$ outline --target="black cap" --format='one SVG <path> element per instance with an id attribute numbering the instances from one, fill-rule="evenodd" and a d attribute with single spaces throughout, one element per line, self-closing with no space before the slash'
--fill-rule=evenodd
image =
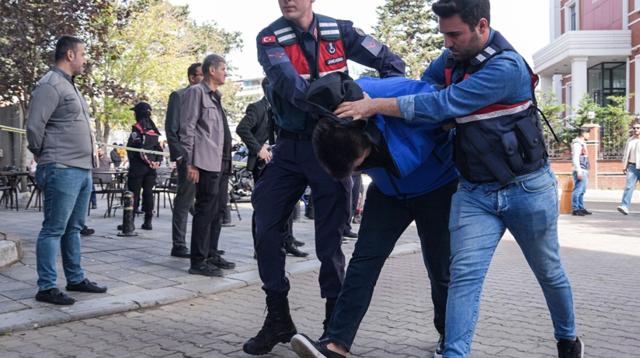
<path id="1" fill-rule="evenodd" d="M 137 113 L 144 112 L 151 112 L 152 110 L 151 106 L 146 102 L 142 101 L 138 103 L 133 107 L 129 109 Z"/>

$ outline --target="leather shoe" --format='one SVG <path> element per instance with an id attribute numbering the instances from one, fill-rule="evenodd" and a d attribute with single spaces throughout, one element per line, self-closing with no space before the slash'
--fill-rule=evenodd
<path id="1" fill-rule="evenodd" d="M 357 238 L 358 236 L 358 234 L 353 232 L 349 230 L 350 231 L 345 232 L 343 235 L 344 237 L 351 238 Z"/>
<path id="2" fill-rule="evenodd" d="M 573 212 L 572 210 L 572 215 L 575 216 L 583 216 L 587 215 L 580 210 L 574 210 Z"/>
<path id="3" fill-rule="evenodd" d="M 285 249 L 286 253 L 291 255 L 295 257 L 305 257 L 309 255 L 307 254 L 309 253 L 300 251 L 296 246 L 292 244 L 287 244 L 289 245 L 285 245 Z"/>
<path id="4" fill-rule="evenodd" d="M 223 255 L 227 252 L 224 250 L 217 250 L 216 253 L 218 255 Z"/>
<path id="5" fill-rule="evenodd" d="M 234 269 L 236 265 L 232 262 L 226 260 L 220 255 L 216 255 L 207 259 L 207 263 L 221 269 Z"/>
<path id="6" fill-rule="evenodd" d="M 208 264 L 203 262 L 198 265 L 190 267 L 188 271 L 189 274 L 201 275 L 211 277 L 222 277 L 223 273 L 221 269 L 217 267 Z"/>
<path id="7" fill-rule="evenodd" d="M 171 256 L 183 258 L 190 258 L 190 254 L 188 249 L 184 246 L 174 246 L 171 251 Z"/>
<path id="8" fill-rule="evenodd" d="M 52 289 L 38 291 L 35 297 L 36 301 L 44 302 L 59 305 L 73 305 L 76 301 L 75 299 L 69 296 L 65 293 L 61 291 L 57 288 L 50 288 Z"/>
<path id="9" fill-rule="evenodd" d="M 583 208 L 583 209 L 580 210 L 586 215 L 592 215 L 593 213 L 589 211 L 588 210 Z"/>
<path id="10" fill-rule="evenodd" d="M 95 232 L 95 230 L 90 228 L 85 225 L 81 230 L 80 233 L 83 236 L 89 236 L 94 234 Z"/>
<path id="11" fill-rule="evenodd" d="M 306 244 L 303 242 L 298 240 L 294 237 L 291 241 L 294 246 L 299 247 L 303 246 Z"/>
<path id="12" fill-rule="evenodd" d="M 97 283 L 89 281 L 86 277 L 84 280 L 76 284 L 72 284 L 68 283 L 65 290 L 70 291 L 86 292 L 93 293 L 104 293 L 107 291 L 107 287 L 103 286 L 99 286 Z"/>

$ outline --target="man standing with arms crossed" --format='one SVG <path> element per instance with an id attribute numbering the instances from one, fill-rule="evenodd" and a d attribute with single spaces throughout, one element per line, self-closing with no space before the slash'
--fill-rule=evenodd
<path id="1" fill-rule="evenodd" d="M 312 106 L 305 101 L 305 95 L 310 82 L 332 72 L 347 72 L 347 58 L 375 69 L 384 77 L 404 75 L 404 62 L 387 48 L 348 21 L 337 20 L 312 12 L 312 0 L 277 0 L 283 16 L 261 31 L 257 37 L 258 59 L 270 81 L 269 100 L 276 115 L 276 123 L 280 129 L 272 160 L 267 166 L 253 193 L 252 202 L 255 209 L 257 241 L 256 249 L 260 276 L 266 296 L 267 316 L 261 330 L 244 344 L 243 351 L 256 355 L 269 353 L 278 342 L 288 342 L 297 331 L 290 315 L 288 299 L 289 283 L 285 275 L 285 253 L 282 249 L 284 225 L 294 206 L 301 196 L 307 184 L 311 187 L 315 209 L 315 231 L 316 253 L 321 263 L 319 278 L 321 296 L 326 299 L 325 311 L 326 323 L 332 312 L 344 278 L 345 257 L 340 248 L 344 226 L 349 214 L 349 182 L 334 180 L 322 169 L 314 155 L 310 138 L 314 123 L 308 113 Z"/>
<path id="2" fill-rule="evenodd" d="M 195 184 L 187 180 L 187 165 L 185 161 L 184 149 L 180 142 L 180 130 L 182 121 L 181 112 L 181 101 L 184 94 L 190 86 L 198 84 L 203 79 L 202 67 L 201 63 L 192 63 L 187 70 L 188 75 L 189 87 L 180 89 L 171 93 L 167 108 L 165 125 L 165 129 L 170 151 L 170 160 L 176 162 L 176 166 L 178 173 L 178 182 L 176 195 L 174 199 L 174 204 L 172 220 L 172 240 L 173 244 L 171 252 L 171 256 L 186 258 L 191 257 L 185 241 L 187 226 L 188 214 L 190 209 L 193 205 L 195 196 Z"/>
<path id="3" fill-rule="evenodd" d="M 184 157 L 187 167 L 187 179 L 196 184 L 196 198 L 192 229 L 191 246 L 191 266 L 188 273 L 209 276 L 222 276 L 222 269 L 233 269 L 236 265 L 223 259 L 217 249 L 222 223 L 220 219 L 221 191 L 227 190 L 229 175 L 231 171 L 231 135 L 218 88 L 226 82 L 226 62 L 221 56 L 213 54 L 205 57 L 202 66 L 204 77 L 200 83 L 191 87 L 185 92 L 181 104 L 184 122 L 180 129 L 181 144 L 184 148 Z"/>
<path id="4" fill-rule="evenodd" d="M 422 79 L 444 89 L 436 92 L 390 98 L 364 99 L 356 102 L 344 103 L 335 112 L 342 117 L 364 118 L 378 113 L 411 121 L 421 120 L 436 124 L 452 119 L 456 120 L 455 161 L 461 176 L 458 190 L 453 196 L 450 215 L 451 249 L 450 280 L 446 312 L 444 357 L 468 357 L 478 316 L 482 285 L 494 252 L 506 229 L 512 233 L 542 289 L 552 318 L 559 358 L 583 357 L 583 345 L 576 333 L 572 291 L 560 259 L 557 228 L 558 202 L 556 178 L 549 167 L 540 121 L 536 113 L 534 89 L 538 80 L 524 60 L 498 32 L 490 28 L 490 0 L 438 0 L 431 8 L 439 18 L 439 29 L 444 36 L 446 51 L 426 68 Z"/>
<path id="5" fill-rule="evenodd" d="M 61 305 L 72 305 L 76 300 L 56 288 L 56 258 L 58 250 L 61 249 L 63 266 L 67 282 L 66 291 L 105 293 L 107 288 L 90 281 L 85 276 L 81 264 L 80 232 L 83 228 L 92 190 L 92 169 L 97 166 L 94 154 L 94 143 L 90 125 L 89 110 L 86 102 L 75 86 L 74 77 L 83 73 L 86 63 L 84 42 L 78 38 L 65 35 L 57 40 L 55 52 L 55 66 L 38 83 L 32 95 L 27 118 L 27 134 L 28 146 L 38 164 L 36 172 L 36 180 L 44 196 L 43 206 L 44 218 L 42 228 L 37 239 L 36 250 L 38 281 L 39 290 L 35 297 L 37 301 Z"/>

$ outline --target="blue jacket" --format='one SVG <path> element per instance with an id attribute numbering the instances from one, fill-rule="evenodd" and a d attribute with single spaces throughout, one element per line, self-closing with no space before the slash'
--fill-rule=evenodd
<path id="1" fill-rule="evenodd" d="M 271 25 L 261 31 L 256 38 L 257 44 L 258 59 L 264 70 L 270 82 L 270 89 L 268 97 L 276 115 L 276 124 L 281 128 L 287 131 L 310 134 L 314 124 L 308 114 L 311 108 L 304 98 L 310 83 L 313 79 L 306 79 L 297 72 L 283 46 L 272 39 L 277 38 Z M 405 65 L 402 59 L 372 37 L 354 27 L 352 21 L 335 20 L 348 59 L 375 69 L 379 72 L 381 77 L 404 76 Z M 308 31 L 304 31 L 290 22 L 290 26 L 311 67 L 317 65 L 317 49 L 319 45 L 318 34 L 318 15 L 314 14 L 314 19 Z M 277 22 L 283 21 L 282 17 Z"/>
<path id="2" fill-rule="evenodd" d="M 410 123 L 376 114 L 373 120 L 384 138 L 390 154 L 399 173 L 399 178 L 392 175 L 388 170 L 378 167 L 365 170 L 375 184 L 385 195 L 403 198 L 409 198 L 427 193 L 439 188 L 457 178 L 457 174 L 453 160 L 451 131 L 444 131 L 441 124 L 428 123 L 419 121 Z M 398 77 L 385 79 L 363 78 L 356 80 L 359 86 L 373 98 L 380 97 L 396 97 L 404 95 L 434 92 L 433 87 L 426 82 Z"/>

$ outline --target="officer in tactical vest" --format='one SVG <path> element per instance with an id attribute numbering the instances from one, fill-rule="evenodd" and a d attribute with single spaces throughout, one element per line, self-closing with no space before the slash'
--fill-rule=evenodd
<path id="1" fill-rule="evenodd" d="M 134 193 L 134 208 L 138 209 L 140 201 L 140 192 L 142 187 L 142 210 L 144 213 L 144 222 L 141 228 L 145 230 L 152 230 L 152 223 L 154 204 L 153 189 L 156 179 L 156 169 L 159 168 L 162 161 L 162 156 L 157 154 L 145 153 L 134 151 L 127 151 L 127 155 L 130 163 L 128 175 L 128 189 Z M 151 106 L 145 102 L 140 102 L 130 109 L 135 113 L 136 122 L 133 126 L 127 144 L 128 147 L 163 152 L 158 140 L 160 133 L 151 118 Z"/>
<path id="2" fill-rule="evenodd" d="M 329 73 L 347 71 L 347 58 L 377 70 L 381 77 L 404 75 L 404 62 L 387 48 L 348 22 L 313 13 L 311 0 L 278 0 L 283 16 L 261 31 L 257 37 L 258 59 L 270 81 L 269 100 L 276 116 L 276 124 L 280 128 L 272 160 L 267 166 L 253 193 L 252 202 L 255 210 L 257 243 L 256 248 L 259 271 L 266 295 L 267 315 L 262 329 L 244 344 L 243 349 L 248 354 L 267 354 L 278 342 L 288 342 L 297 331 L 289 313 L 288 299 L 289 283 L 285 275 L 285 253 L 282 249 L 284 223 L 307 186 L 311 186 L 315 211 L 315 233 L 316 253 L 321 263 L 319 278 L 321 297 L 326 298 L 325 317 L 329 319 L 342 285 L 345 259 L 341 247 L 342 233 L 349 214 L 349 182 L 333 179 L 322 169 L 314 155 L 310 138 L 315 123 L 307 113 L 311 106 L 304 100 L 307 89 L 311 82 Z"/>
<path id="3" fill-rule="evenodd" d="M 388 98 L 366 99 L 341 105 L 336 112 L 339 116 L 361 118 L 377 113 L 403 118 L 407 121 L 424 121 L 437 124 L 456 119 L 455 160 L 461 175 L 459 187 L 452 201 L 449 227 L 451 232 L 451 277 L 447 303 L 444 357 L 468 357 L 478 314 L 482 285 L 494 251 L 506 229 L 512 233 L 522 250 L 543 291 L 551 314 L 559 357 L 582 357 L 583 343 L 577 338 L 571 287 L 560 259 L 557 228 L 558 202 L 556 179 L 549 166 L 534 94 L 537 78 L 523 59 L 500 33 L 490 28 L 490 0 L 438 0 L 431 8 L 439 18 L 439 30 L 443 33 L 446 50 L 426 69 L 422 79 L 444 89 L 436 92 Z"/>

